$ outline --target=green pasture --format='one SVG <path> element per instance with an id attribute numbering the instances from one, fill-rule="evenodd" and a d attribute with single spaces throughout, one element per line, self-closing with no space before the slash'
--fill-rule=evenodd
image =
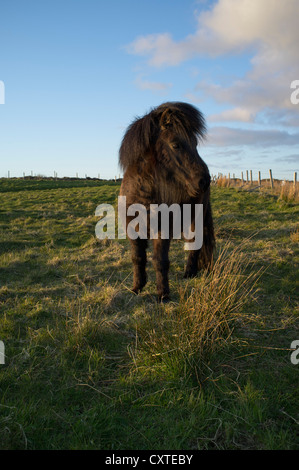
<path id="1" fill-rule="evenodd" d="M 156 299 L 155 277 L 149 249 L 148 283 L 140 296 L 131 293 L 132 269 L 128 240 L 97 240 L 95 236 L 95 208 L 102 203 L 116 204 L 120 183 L 92 180 L 0 179 L 0 340 L 5 344 L 5 364 L 0 365 L 0 449 L 145 449 L 156 450 L 235 449 L 299 449 L 299 365 L 292 362 L 291 342 L 299 340 L 298 321 L 298 228 L 299 212 L 298 205 L 280 200 L 277 196 L 213 186 L 211 193 L 217 243 L 216 267 L 213 273 L 204 273 L 188 281 L 182 278 L 187 255 L 181 241 L 172 242 L 170 254 L 171 265 L 170 272 L 171 302 L 160 305 Z"/>

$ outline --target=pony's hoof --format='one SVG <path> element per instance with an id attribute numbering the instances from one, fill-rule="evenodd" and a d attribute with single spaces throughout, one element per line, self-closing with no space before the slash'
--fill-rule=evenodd
<path id="1" fill-rule="evenodd" d="M 136 295 L 138 295 L 140 292 L 141 294 L 142 288 L 139 288 L 139 287 L 137 288 L 135 287 L 130 290 Z"/>
<path id="2" fill-rule="evenodd" d="M 196 277 L 197 273 L 197 271 L 193 271 L 189 270 L 191 271 L 186 271 L 184 274 L 183 278 L 186 279 L 192 278 Z"/>
<path id="3" fill-rule="evenodd" d="M 163 303 L 164 304 L 169 302 L 170 300 L 170 298 L 168 294 L 164 294 L 166 295 L 158 296 L 158 301 L 159 303 Z"/>

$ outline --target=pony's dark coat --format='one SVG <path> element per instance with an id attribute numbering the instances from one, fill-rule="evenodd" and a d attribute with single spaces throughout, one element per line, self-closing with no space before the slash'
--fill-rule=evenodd
<path id="1" fill-rule="evenodd" d="M 189 204 L 194 208 L 194 204 L 203 204 L 204 212 L 204 230 L 203 245 L 200 250 L 190 251 L 185 272 L 185 277 L 191 277 L 196 275 L 199 269 L 208 267 L 212 264 L 215 241 L 209 191 L 210 179 L 208 168 L 197 152 L 197 142 L 205 137 L 206 127 L 203 115 L 194 107 L 187 103 L 175 102 L 169 102 L 160 105 L 141 118 L 137 118 L 128 128 L 124 136 L 119 153 L 119 162 L 124 172 L 120 195 L 126 196 L 127 207 L 132 204 L 137 203 L 144 205 L 149 212 L 150 204 L 160 204 L 165 203 L 169 205 L 176 203 L 180 205 Z M 153 241 L 153 258 L 156 274 L 158 296 L 162 299 L 167 299 L 169 295 L 168 273 L 169 267 L 168 253 L 170 241 L 159 238 Z M 146 256 L 147 240 L 138 238 L 134 240 L 130 239 L 134 272 L 133 291 L 139 293 L 146 283 Z M 127 216 L 126 224 L 134 218 Z M 194 230 L 194 219 L 190 225 Z"/>

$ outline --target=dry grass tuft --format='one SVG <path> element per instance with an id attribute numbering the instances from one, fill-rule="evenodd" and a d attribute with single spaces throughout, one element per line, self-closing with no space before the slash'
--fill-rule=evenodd
<path id="1" fill-rule="evenodd" d="M 243 183 L 241 179 L 230 179 L 225 176 L 220 176 L 216 181 L 217 187 L 225 188 L 229 187 L 242 188 L 247 191 L 258 190 L 261 192 L 269 192 L 278 196 L 279 199 L 288 202 L 299 202 L 299 183 L 297 182 L 295 187 L 294 181 L 286 181 L 274 180 L 272 189 L 269 180 L 263 180 L 260 187 L 258 181 L 253 181 L 252 184 L 249 182 L 243 181 Z"/>
<path id="2" fill-rule="evenodd" d="M 295 186 L 293 182 L 282 181 L 279 197 L 279 199 L 283 200 L 287 202 L 298 202 L 299 200 L 299 196 L 298 185 Z"/>
<path id="3" fill-rule="evenodd" d="M 231 186 L 231 182 L 226 176 L 222 176 L 217 179 L 217 186 L 220 187 L 229 187 Z"/>
<path id="4" fill-rule="evenodd" d="M 297 226 L 297 228 L 295 230 L 291 231 L 290 236 L 292 242 L 295 243 L 299 243 L 299 226 Z"/>
<path id="5" fill-rule="evenodd" d="M 248 315 L 244 313 L 244 306 L 248 298 L 253 292 L 258 273 L 252 269 L 248 275 L 244 272 L 249 270 L 249 263 L 240 248 L 232 249 L 228 243 L 219 255 L 211 272 L 204 272 L 200 278 L 191 280 L 179 293 L 180 297 L 178 304 L 157 307 L 138 330 L 135 348 L 131 352 L 136 367 L 147 375 L 158 369 L 166 374 L 168 378 L 179 375 L 187 378 L 194 375 L 200 380 L 203 370 L 219 350 L 223 350 L 232 340 L 232 334 L 235 326 L 249 319 Z"/>

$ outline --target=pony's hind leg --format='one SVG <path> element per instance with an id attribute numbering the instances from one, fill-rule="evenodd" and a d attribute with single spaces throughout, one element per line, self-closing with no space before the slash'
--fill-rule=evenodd
<path id="1" fill-rule="evenodd" d="M 203 244 L 198 261 L 198 270 L 205 269 L 211 270 L 213 266 L 214 255 L 215 243 L 215 239 L 213 222 L 210 201 L 208 201 L 207 211 L 206 212 L 204 221 L 203 240 Z"/>
<path id="2" fill-rule="evenodd" d="M 139 238 L 135 240 L 130 239 L 131 246 L 131 250 L 133 266 L 133 286 L 132 290 L 137 294 L 137 293 L 141 292 L 147 281 L 146 270 L 146 256 L 147 240 Z"/>
<path id="3" fill-rule="evenodd" d="M 169 284 L 168 280 L 169 262 L 169 255 L 170 239 L 153 239 L 153 263 L 155 268 L 156 274 L 156 279 L 157 291 L 159 300 L 166 301 L 169 299 Z"/>

